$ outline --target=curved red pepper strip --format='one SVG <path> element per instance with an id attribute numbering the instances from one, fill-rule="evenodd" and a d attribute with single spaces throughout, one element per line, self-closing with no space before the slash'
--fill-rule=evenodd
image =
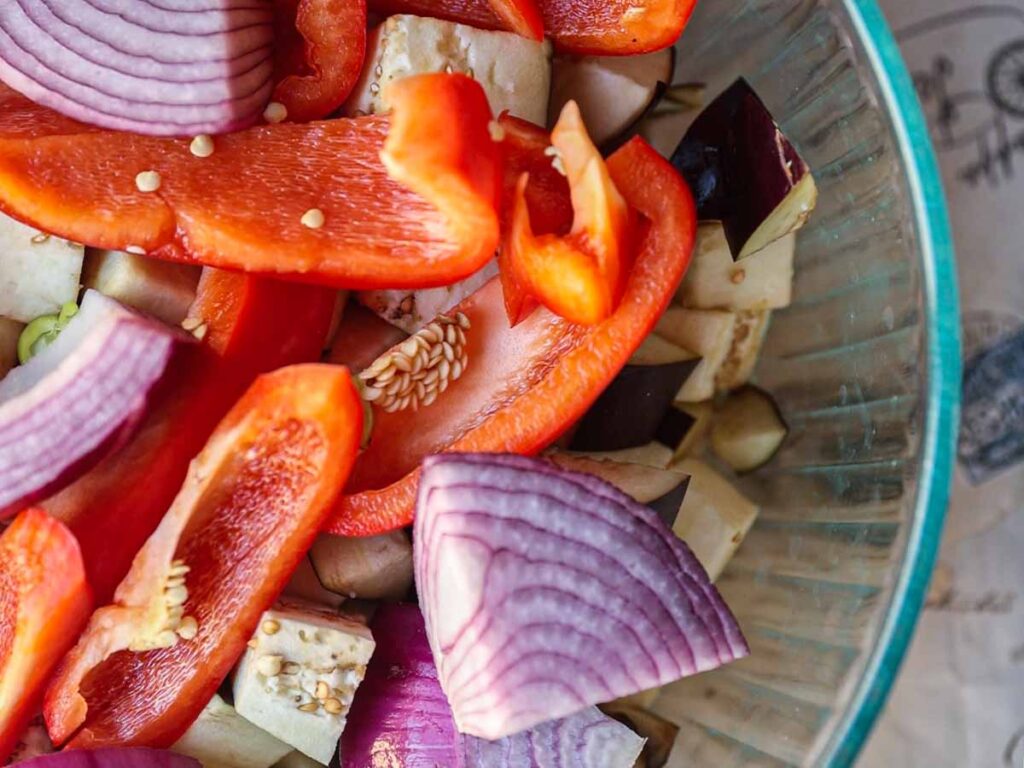
<path id="1" fill-rule="evenodd" d="M 510 231 L 517 197 L 516 190 L 521 177 L 525 174 L 530 178 L 524 194 L 532 228 L 537 234 L 566 235 L 571 227 L 574 215 L 567 177 L 557 171 L 548 152 L 551 145 L 549 134 L 535 125 L 506 114 L 500 120 L 505 156 L 502 228 L 504 232 Z M 512 325 L 518 324 L 538 305 L 524 279 L 518 272 L 516 264 L 510 261 L 508 249 L 503 247 L 499 250 L 498 259 L 507 314 Z"/>
<path id="2" fill-rule="evenodd" d="M 134 556 L 158 524 L 180 488 L 191 460 L 201 449 L 212 431 L 257 375 L 287 365 L 319 359 L 337 297 L 333 290 L 208 269 L 204 271 L 190 315 L 206 329 L 204 344 L 188 347 L 174 363 L 151 403 L 142 425 L 129 443 L 70 486 L 40 505 L 67 525 L 77 537 L 84 553 L 89 581 L 99 602 L 106 604 L 131 565 Z"/>
<path id="3" fill-rule="evenodd" d="M 215 152 L 206 158 L 192 156 L 187 140 L 153 138 L 106 131 L 66 135 L 67 125 L 47 117 L 49 111 L 29 103 L 13 113 L 0 113 L 0 209 L 43 230 L 93 246 L 116 249 L 142 248 L 157 257 L 195 261 L 206 265 L 352 288 L 416 288 L 448 284 L 474 273 L 492 257 L 500 236 L 497 211 L 501 182 L 501 154 L 488 129 L 492 117 L 484 92 L 476 81 L 461 75 L 434 74 L 406 78 L 392 87 L 393 115 L 309 123 L 271 125 L 214 138 Z M 162 183 L 156 192 L 140 192 L 134 178 L 142 170 L 158 171 Z M 25 138 L 25 124 L 38 117 L 37 138 Z M 323 214 L 322 223 L 306 216 L 316 210 Z"/>
<path id="4" fill-rule="evenodd" d="M 516 327 L 509 329 L 498 282 L 494 280 L 458 307 L 472 322 L 467 334 L 468 369 L 434 404 L 415 413 L 384 413 L 376 408 L 373 440 L 356 465 L 347 492 L 326 530 L 343 535 L 372 535 L 409 524 L 412 518 L 419 463 L 425 455 L 445 451 L 487 451 L 532 454 L 546 447 L 575 422 L 613 379 L 665 310 L 688 264 L 694 244 L 696 213 L 691 193 L 677 172 L 641 139 L 633 139 L 606 161 L 613 181 L 629 205 L 644 219 L 636 234 L 636 258 L 621 302 L 607 321 L 588 327 L 571 324 L 541 308 Z"/>
<path id="5" fill-rule="evenodd" d="M 95 611 L 79 643 L 69 653 L 47 691 L 44 712 L 51 739 L 74 748 L 131 745 L 169 747 L 188 729 L 245 649 L 263 611 L 271 605 L 314 540 L 355 460 L 362 434 L 362 402 L 347 371 L 341 367 L 313 364 L 286 368 L 260 377 L 220 424 L 192 465 L 179 495 L 117 589 L 114 603 Z M 197 632 L 179 638 L 167 628 L 168 612 L 165 589 L 176 574 L 183 576 L 187 594 L 181 610 L 197 622 Z"/>
<path id="6" fill-rule="evenodd" d="M 535 297 L 547 308 L 570 321 L 590 325 L 608 318 L 621 294 L 630 212 L 611 179 L 602 157 L 588 136 L 577 105 L 569 101 L 550 137 L 558 161 L 567 175 L 574 212 L 573 229 L 565 236 L 550 234 L 534 235 L 527 198 L 529 174 L 525 173 L 519 178 L 514 194 L 514 211 L 502 252 L 503 283 L 507 288 L 506 305 L 513 325 L 522 318 L 522 295 L 526 293 Z"/>
<path id="7" fill-rule="evenodd" d="M 537 0 L 542 16 L 545 33 L 554 41 L 557 50 L 567 53 L 597 55 L 632 55 L 650 52 L 671 46 L 679 38 L 696 4 L 696 0 Z M 410 14 L 435 17 L 488 29 L 513 29 L 494 9 L 495 0 L 368 0 L 369 11 L 383 15 Z"/>
<path id="8" fill-rule="evenodd" d="M 6 763 L 28 722 L 36 714 L 49 675 L 66 651 L 73 645 L 91 610 L 92 598 L 85 577 L 81 552 L 72 534 L 62 525 L 38 509 L 30 509 L 21 513 L 0 537 L 0 763 Z"/>
<path id="9" fill-rule="evenodd" d="M 361 72 L 366 51 L 367 17 L 365 0 L 274 0 L 275 28 L 278 32 L 275 42 L 275 75 L 278 81 L 272 98 L 286 107 L 289 121 L 303 122 L 325 118 L 340 107 L 355 85 Z"/>

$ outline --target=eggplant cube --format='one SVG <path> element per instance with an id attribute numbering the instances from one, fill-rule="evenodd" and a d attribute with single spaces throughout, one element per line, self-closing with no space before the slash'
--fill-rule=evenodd
<path id="1" fill-rule="evenodd" d="M 690 484 L 672 528 L 674 533 L 686 543 L 705 569 L 713 582 L 718 578 L 739 547 L 756 518 L 760 508 L 734 488 L 730 482 L 701 461 L 690 459 L 680 464 L 678 468 L 690 475 Z"/>
<path id="2" fill-rule="evenodd" d="M 175 751 L 195 758 L 206 768 L 268 768 L 290 752 L 291 748 L 239 715 L 233 707 L 215 694 L 189 729 L 171 748 Z"/>
<path id="3" fill-rule="evenodd" d="M 553 126 L 568 101 L 573 100 L 579 107 L 589 134 L 597 146 L 620 143 L 659 102 L 667 84 L 672 81 L 675 65 L 674 48 L 666 48 L 652 53 L 630 56 L 581 56 L 565 55 L 556 57 L 553 67 L 548 122 Z"/>
<path id="4" fill-rule="evenodd" d="M 700 223 L 693 259 L 676 295 L 676 302 L 685 307 L 699 309 L 720 309 L 729 311 L 760 310 L 787 307 L 791 302 L 796 238 L 794 234 L 787 235 L 739 262 L 734 262 L 721 221 Z"/>
<path id="5" fill-rule="evenodd" d="M 201 270 L 197 266 L 171 263 L 119 251 L 90 249 L 86 254 L 83 272 L 83 284 L 123 303 L 147 313 L 171 325 L 178 325 L 184 320 L 195 297 Z"/>
<path id="6" fill-rule="evenodd" d="M 390 83 L 411 75 L 448 71 L 468 75 L 478 81 L 486 93 L 493 113 L 498 115 L 505 111 L 536 124 L 544 125 L 547 114 L 551 74 L 551 45 L 547 42 L 538 42 L 507 32 L 485 30 L 439 19 L 409 15 L 395 15 L 386 19 L 370 36 L 363 73 L 346 105 L 346 112 L 351 115 L 389 112 L 388 87 Z"/>
<path id="7" fill-rule="evenodd" d="M 307 555 L 297 567 L 282 594 L 288 597 L 304 601 L 323 607 L 337 609 L 345 602 L 346 596 L 327 589 L 321 581 L 312 563 L 311 556 Z"/>
<path id="8" fill-rule="evenodd" d="M 733 254 L 739 259 L 743 259 L 802 226 L 816 204 L 817 188 L 808 166 L 781 130 L 764 104 L 745 80 L 739 79 L 706 108 L 693 123 L 673 155 L 672 162 L 694 190 L 700 220 L 721 220 Z"/>
<path id="9" fill-rule="evenodd" d="M 674 399 L 683 402 L 699 402 L 711 399 L 715 393 L 715 378 L 731 351 L 735 326 L 735 317 L 733 313 L 710 310 L 694 310 L 673 306 L 668 309 L 657 324 L 655 332 L 674 344 L 692 351 L 701 357 L 700 363 L 683 383 Z"/>
<path id="10" fill-rule="evenodd" d="M 493 260 L 476 273 L 452 285 L 412 291 L 408 290 L 387 289 L 364 291 L 357 294 L 357 301 L 385 321 L 409 334 L 414 334 L 431 322 L 439 315 L 455 307 L 498 274 L 497 260 Z"/>
<path id="11" fill-rule="evenodd" d="M 354 598 L 393 600 L 400 600 L 410 591 L 413 580 L 413 563 L 412 546 L 406 531 L 398 531 L 371 537 L 346 537 L 323 534 L 313 544 L 310 555 L 316 575 L 326 589 Z"/>
<path id="12" fill-rule="evenodd" d="M 679 389 L 701 362 L 691 359 L 663 365 L 649 366 L 628 365 L 602 394 L 580 422 L 570 447 L 577 451 L 612 451 L 645 445 L 655 438 L 659 426 Z"/>
<path id="13" fill-rule="evenodd" d="M 0 316 L 27 323 L 40 316 L 57 313 L 63 304 L 77 300 L 84 253 L 84 246 L 53 236 L 47 235 L 8 216 L 0 214 Z"/>
<path id="14" fill-rule="evenodd" d="M 730 349 L 715 375 L 715 387 L 717 391 L 730 391 L 747 383 L 753 375 L 767 331 L 770 319 L 770 311 L 744 311 L 736 314 Z"/>
<path id="15" fill-rule="evenodd" d="M 263 614 L 259 629 L 237 668 L 234 683 L 235 708 L 240 715 L 286 744 L 325 765 L 331 760 L 345 726 L 347 713 L 375 647 L 370 631 L 364 626 L 331 612 L 300 604 L 281 604 Z"/>

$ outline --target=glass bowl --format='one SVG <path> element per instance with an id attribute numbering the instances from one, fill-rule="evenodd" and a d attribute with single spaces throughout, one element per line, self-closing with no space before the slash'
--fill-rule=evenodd
<path id="1" fill-rule="evenodd" d="M 653 707 L 681 726 L 671 766 L 849 765 L 853 762 L 886 698 L 920 612 L 940 536 L 953 462 L 960 378 L 958 308 L 951 240 L 941 184 L 922 113 L 893 38 L 874 0 L 701 0 L 678 49 L 676 81 L 704 81 L 715 94 L 741 74 L 753 84 L 811 166 L 819 187 L 819 206 L 798 239 L 793 305 L 775 314 L 755 380 L 777 397 L 792 431 L 782 451 L 768 466 L 743 481 L 744 490 L 763 505 L 761 516 L 718 584 L 749 638 L 753 655 L 737 664 L 681 682 L 662 693 Z"/>

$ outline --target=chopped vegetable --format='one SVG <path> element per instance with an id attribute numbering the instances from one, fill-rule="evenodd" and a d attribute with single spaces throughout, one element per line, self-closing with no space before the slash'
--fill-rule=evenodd
<path id="1" fill-rule="evenodd" d="M 191 156 L 186 140 L 132 137 L 108 131 L 58 135 L 44 109 L 31 104 L 10 104 L 0 117 L 0 203 L 15 216 L 95 247 L 144 251 L 158 258 L 273 274 L 342 287 L 428 287 L 467 277 L 491 259 L 498 241 L 497 203 L 501 168 L 499 149 L 488 133 L 491 115 L 480 86 L 464 76 L 438 74 L 408 78 L 393 86 L 394 115 L 299 125 L 270 125 L 216 138 L 217 150 L 205 160 Z M 134 179 L 140 168 L 157 170 L 162 178 L 159 194 L 137 191 Z M 302 225 L 301 218 L 311 207 L 322 211 L 326 223 L 316 230 Z M 28 121 L 35 125 L 35 138 L 18 137 Z"/>
<path id="2" fill-rule="evenodd" d="M 772 398 L 762 390 L 748 386 L 731 394 L 717 411 L 710 433 L 710 445 L 715 454 L 737 472 L 747 472 L 759 468 L 772 459 L 782 445 L 788 431 Z"/>
<path id="3" fill-rule="evenodd" d="M 44 713 L 53 742 L 76 748 L 122 745 L 170 746 L 187 731 L 244 649 L 262 614 L 281 590 L 307 550 L 345 479 L 357 452 L 362 429 L 362 408 L 353 383 L 344 368 L 309 364 L 287 368 L 260 377 L 224 419 L 191 466 L 185 484 L 158 527 L 139 552 L 115 594 L 114 603 L 96 611 L 47 692 Z M 135 694 L 141 687 L 149 692 L 144 698 Z"/>
<path id="4" fill-rule="evenodd" d="M 672 458 L 672 449 L 659 442 L 653 442 L 646 445 L 633 448 L 607 452 L 592 452 L 584 454 L 593 459 L 636 464 L 661 469 L 667 468 Z"/>
<path id="5" fill-rule="evenodd" d="M 201 270 L 197 266 L 185 264 L 174 264 L 120 251 L 87 249 L 82 274 L 83 286 L 96 290 L 122 303 L 135 308 L 171 325 L 178 325 L 187 317 L 189 308 L 194 300 Z"/>
<path id="6" fill-rule="evenodd" d="M 71 322 L 66 322 L 67 313 L 26 326 L 19 342 L 19 351 L 32 355 L 28 362 L 10 372 L 0 383 L 0 515 L 15 512 L 72 482 L 132 434 L 138 426 L 149 395 L 160 381 L 177 346 L 192 338 L 144 317 L 93 291 L 86 292 L 82 307 Z M 48 336 L 60 332 L 55 341 L 48 344 Z"/>
<path id="7" fill-rule="evenodd" d="M 348 367 L 351 371 L 363 371 L 389 349 L 408 338 L 408 334 L 382 319 L 365 307 L 353 303 L 346 307 L 333 344 L 327 357 L 328 362 Z"/>
<path id="8" fill-rule="evenodd" d="M 642 504 L 649 504 L 671 493 L 686 482 L 687 476 L 678 470 L 624 461 L 618 461 L 608 458 L 609 454 L 593 453 L 576 453 L 556 451 L 545 455 L 548 460 L 569 471 L 580 472 L 594 475 L 615 486 Z"/>
<path id="9" fill-rule="evenodd" d="M 709 105 L 694 122 L 673 155 L 672 162 L 687 179 L 697 199 L 698 215 L 703 220 L 721 220 L 734 257 L 741 260 L 802 226 L 815 205 L 818 192 L 808 166 L 781 130 L 763 103 L 746 81 L 741 78 Z"/>
<path id="10" fill-rule="evenodd" d="M 498 274 L 497 260 L 491 260 L 485 267 L 464 280 L 442 287 L 415 291 L 387 290 L 366 291 L 358 293 L 358 301 L 384 320 L 408 334 L 416 333 L 439 316 L 450 311 Z"/>
<path id="11" fill-rule="evenodd" d="M 735 314 L 718 311 L 692 310 L 674 306 L 668 309 L 658 322 L 655 332 L 672 343 L 698 354 L 702 359 L 676 395 L 676 399 L 683 402 L 698 402 L 710 399 L 715 395 L 716 376 L 732 350 L 735 321 Z"/>
<path id="12" fill-rule="evenodd" d="M 709 431 L 713 416 L 713 408 L 710 401 L 693 403 L 677 402 L 666 415 L 657 433 L 657 439 L 674 450 L 669 466 L 673 466 L 698 451 Z"/>
<path id="13" fill-rule="evenodd" d="M 483 87 L 494 116 L 507 112 L 536 124 L 543 124 L 546 118 L 551 76 L 551 43 L 533 41 L 507 32 L 485 30 L 440 19 L 409 15 L 397 15 L 385 19 L 371 34 L 369 50 L 360 80 L 344 109 L 349 115 L 383 114 L 389 112 L 392 106 L 391 83 L 412 75 L 446 71 L 460 73 L 473 78 Z"/>
<path id="14" fill-rule="evenodd" d="M 715 376 L 715 386 L 717 391 L 728 391 L 742 386 L 749 381 L 754 372 L 767 331 L 771 315 L 769 311 L 742 311 L 735 314 L 734 325 L 730 349 Z"/>
<path id="15" fill-rule="evenodd" d="M 789 306 L 792 296 L 793 264 L 795 249 L 795 234 L 786 235 L 739 262 L 734 261 L 720 221 L 700 223 L 692 264 L 677 293 L 677 301 L 684 307 L 702 309 L 721 309 L 729 311 L 762 310 Z"/>
<path id="16" fill-rule="evenodd" d="M 597 326 L 583 327 L 567 323 L 540 308 L 516 328 L 509 328 L 499 285 L 494 280 L 458 307 L 470 319 L 473 331 L 468 337 L 469 370 L 432 406 L 413 415 L 376 413 L 373 442 L 360 458 L 344 498 L 329 526 L 330 532 L 342 535 L 373 535 L 407 525 L 412 519 L 418 466 L 424 456 L 442 451 L 511 451 L 530 455 L 544 449 L 581 417 L 641 343 L 664 310 L 688 262 L 696 226 L 691 196 L 678 174 L 640 139 L 634 139 L 607 160 L 613 180 L 629 204 L 647 219 L 622 301 L 609 319 Z"/>
<path id="17" fill-rule="evenodd" d="M 696 4 L 696 0 L 538 0 L 545 32 L 562 52 L 601 55 L 628 55 L 646 53 L 671 46 L 678 39 Z M 368 4 L 371 11 L 385 15 L 409 13 L 442 18 L 488 29 L 509 28 L 493 11 L 492 0 L 370 0 Z"/>
<path id="18" fill-rule="evenodd" d="M 359 376 L 363 388 L 362 397 L 386 413 L 401 411 L 411 407 L 413 411 L 433 404 L 442 393 L 466 371 L 469 363 L 467 349 L 471 323 L 465 314 L 456 311 L 452 316 L 440 315 L 428 326 L 386 352 Z"/>
<path id="19" fill-rule="evenodd" d="M 365 57 L 367 14 L 364 0 L 273 0 L 276 34 L 274 56 L 276 86 L 273 93 L 274 103 L 281 104 L 289 121 L 301 122 L 326 118 L 341 106 L 356 84 Z"/>
<path id="20" fill-rule="evenodd" d="M 727 480 L 701 461 L 690 459 L 678 464 L 678 469 L 690 475 L 689 489 L 672 526 L 673 532 L 687 544 L 713 581 L 717 580 L 752 526 L 759 511 L 758 507 L 740 493 Z"/>
<path id="21" fill-rule="evenodd" d="M 291 748 L 240 716 L 235 708 L 215 694 L 186 732 L 171 748 L 175 752 L 193 757 L 201 763 L 204 768 L 269 768 L 290 752 Z"/>
<path id="22" fill-rule="evenodd" d="M 627 365 L 601 395 L 579 423 L 569 448 L 575 451 L 612 451 L 644 445 L 657 437 L 659 429 L 679 390 L 699 365 L 698 358 L 662 365 Z"/>
<path id="23" fill-rule="evenodd" d="M 336 609 L 342 607 L 348 595 L 339 594 L 325 588 L 312 564 L 311 558 L 308 554 L 302 560 L 284 589 L 283 596 L 304 601 L 318 606 Z"/>
<path id="24" fill-rule="evenodd" d="M 425 459 L 419 489 L 414 536 L 416 583 L 439 676 L 461 732 L 487 739 L 497 739 L 576 712 L 589 705 L 638 692 L 726 663 L 749 652 L 737 624 L 692 554 L 651 511 L 608 484 L 589 475 L 565 472 L 544 461 L 504 454 L 446 454 Z"/>
<path id="25" fill-rule="evenodd" d="M 488 0 L 491 9 L 504 25 L 516 33 L 524 37 L 539 41 L 544 40 L 544 24 L 541 12 L 535 0 Z"/>
<path id="26" fill-rule="evenodd" d="M 441 688 L 419 608 L 411 605 L 391 605 L 380 608 L 372 625 L 380 642 L 357 695 L 340 746 L 340 763 L 347 768 L 433 768 L 437 766 L 462 766 L 468 768 L 558 768 L 567 764 L 579 768 L 626 768 L 634 763 L 643 741 L 595 708 L 588 708 L 577 714 L 491 743 L 457 733 L 450 707 Z"/>
<path id="27" fill-rule="evenodd" d="M 601 711 L 627 726 L 636 733 L 646 739 L 643 750 L 637 764 L 641 768 L 665 768 L 679 731 L 679 727 L 641 707 L 618 701 L 600 706 Z"/>
<path id="28" fill-rule="evenodd" d="M 430 766 L 460 766 L 460 738 L 456 731 L 450 708 L 440 687 L 419 607 L 411 605 L 385 605 L 378 610 L 371 624 L 378 644 L 353 703 L 339 749 L 340 764 L 348 768 L 372 768 L 381 764 L 397 768 L 426 768 Z"/>
<path id="29" fill-rule="evenodd" d="M 322 584 L 331 591 L 351 597 L 375 600 L 401 600 L 410 592 L 413 579 L 412 548 L 409 538 L 405 531 L 400 530 L 373 537 L 342 537 L 325 534 L 317 538 L 312 547 L 310 554 L 315 571 Z"/>
<path id="30" fill-rule="evenodd" d="M 275 764 L 275 768 L 320 768 L 321 764 L 311 758 L 296 750 L 294 750 L 287 755 Z"/>
<path id="31" fill-rule="evenodd" d="M 495 741 L 469 737 L 463 738 L 466 765 L 471 768 L 490 768 L 497 765 L 506 765 L 510 768 L 562 768 L 569 754 L 570 765 L 582 768 L 616 768 L 635 765 L 645 741 L 627 727 L 605 715 L 595 707 L 588 707 L 561 719 L 544 722 L 529 730 Z"/>
<path id="32" fill-rule="evenodd" d="M 695 354 L 676 345 L 661 336 L 653 333 L 645 338 L 643 342 L 630 358 L 629 364 L 637 366 L 658 366 L 694 360 L 699 357 Z"/>
<path id="33" fill-rule="evenodd" d="M 45 729 L 45 723 L 41 714 L 32 718 L 28 725 L 23 731 L 12 753 L 7 761 L 6 765 L 13 765 L 32 758 L 53 753 L 54 748 Z"/>
<path id="34" fill-rule="evenodd" d="M 4 317 L 0 317 L 0 379 L 6 376 L 9 371 L 18 364 L 18 341 L 24 328 L 24 324 Z"/>
<path id="35" fill-rule="evenodd" d="M 92 598 L 85 576 L 81 553 L 71 533 L 62 525 L 37 509 L 27 509 L 0 536 L 0 763 L 5 762 L 17 745 L 23 730 L 37 711 L 48 677 L 63 655 L 73 645 L 91 610 Z"/>
<path id="36" fill-rule="evenodd" d="M 137 748 L 111 748 L 88 751 L 67 751 L 39 757 L 20 763 L 25 768 L 201 768 L 200 764 L 193 758 L 168 751 L 135 747 Z"/>
<path id="37" fill-rule="evenodd" d="M 204 344 L 189 346 L 167 374 L 167 385 L 155 392 L 149 410 L 134 439 L 63 491 L 41 505 L 71 528 L 83 549 L 89 580 L 100 603 L 109 602 L 116 586 L 126 574 L 137 551 L 158 525 L 184 481 L 189 462 L 202 448 L 213 429 L 258 374 L 287 365 L 318 359 L 336 298 L 331 290 L 205 269 L 190 316 L 197 329 L 205 329 Z"/>
<path id="38" fill-rule="evenodd" d="M 600 154 L 588 136 L 577 105 L 570 101 L 565 107 L 551 137 L 553 162 L 568 178 L 574 216 L 571 231 L 565 236 L 550 234 L 534 235 L 526 193 L 529 173 L 521 175 L 516 186 L 514 209 L 511 225 L 499 260 L 504 282 L 518 285 L 510 288 L 514 295 L 525 293 L 570 322 L 594 324 L 606 319 L 614 310 L 623 290 L 629 256 L 630 218 L 627 204 L 617 189 Z M 523 312 L 510 309 L 509 319 L 514 324 L 522 320 Z"/>
<path id="39" fill-rule="evenodd" d="M 624 140 L 643 118 L 658 102 L 667 85 L 672 81 L 675 62 L 674 47 L 638 56 L 562 56 L 555 59 L 552 71 L 552 89 L 549 116 L 551 123 L 555 121 L 566 103 L 573 99 L 578 105 L 589 133 L 596 144 L 602 147 Z"/>
<path id="40" fill-rule="evenodd" d="M 46 12 L 38 3 L 20 0 L 6 4 L 0 23 L 0 79 L 38 103 L 78 120 L 112 129 L 162 136 L 183 136 L 229 132 L 253 124 L 263 110 L 272 89 L 272 55 L 273 31 L 269 6 L 241 0 L 231 0 L 198 8 L 172 4 L 168 6 L 122 0 L 78 2 L 68 16 Z"/>
<path id="41" fill-rule="evenodd" d="M 25 326 L 18 340 L 17 351 L 18 360 L 21 364 L 25 364 L 33 357 L 52 344 L 74 316 L 78 314 L 79 306 L 74 302 L 68 302 L 62 306 L 58 314 L 41 316 L 33 320 Z"/>
<path id="42" fill-rule="evenodd" d="M 367 627 L 330 611 L 292 604 L 281 604 L 263 614 L 257 629 L 238 666 L 233 687 L 235 706 L 240 715 L 287 744 L 324 765 L 330 762 L 346 724 L 349 707 L 374 652 L 375 643 Z"/>
<path id="43" fill-rule="evenodd" d="M 84 250 L 82 246 L 41 232 L 0 212 L 0 316 L 27 323 L 37 317 L 57 313 L 65 303 L 77 301 Z"/>

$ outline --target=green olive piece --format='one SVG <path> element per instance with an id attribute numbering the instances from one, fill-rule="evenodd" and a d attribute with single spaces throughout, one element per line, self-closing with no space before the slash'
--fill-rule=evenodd
<path id="1" fill-rule="evenodd" d="M 67 302 L 61 308 L 58 314 L 41 316 L 31 321 L 23 330 L 18 341 L 17 351 L 19 362 L 24 364 L 52 343 L 77 313 L 79 308 L 75 302 Z"/>

